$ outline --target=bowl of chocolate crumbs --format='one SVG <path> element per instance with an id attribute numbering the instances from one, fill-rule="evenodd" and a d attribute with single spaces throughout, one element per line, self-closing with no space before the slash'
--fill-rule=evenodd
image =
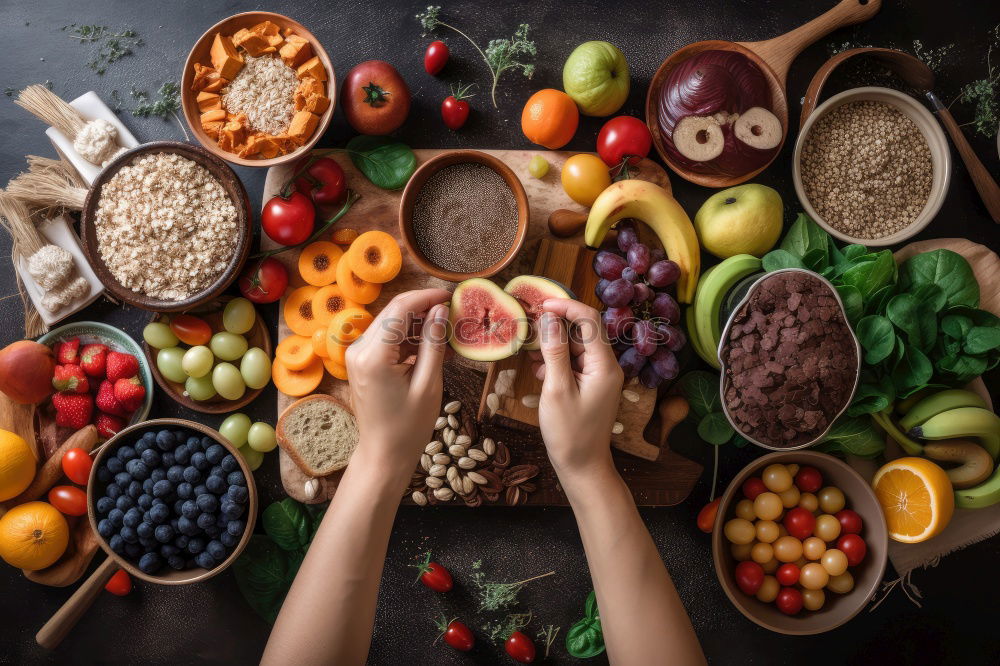
<path id="1" fill-rule="evenodd" d="M 239 178 L 227 163 L 200 147 L 178 142 L 153 142 L 122 153 L 104 168 L 88 191 L 81 217 L 81 235 L 86 258 L 109 293 L 118 300 L 144 309 L 162 312 L 184 311 L 215 299 L 236 279 L 249 253 L 253 237 L 248 196 Z"/>
<path id="2" fill-rule="evenodd" d="M 429 160 L 419 167 L 406 185 L 399 208 L 400 230 L 407 250 L 426 273 L 443 280 L 458 282 L 468 279 L 493 276 L 511 263 L 524 242 L 529 219 L 528 199 L 522 184 L 514 172 L 499 159 L 479 151 L 464 150 L 445 152 Z"/>
<path id="3" fill-rule="evenodd" d="M 790 268 L 767 273 L 754 283 L 728 319 L 721 338 L 719 355 L 722 365 L 721 395 L 724 413 L 736 431 L 755 444 L 771 450 L 791 450 L 804 448 L 820 442 L 852 401 L 859 380 L 861 355 L 858 341 L 847 320 L 843 304 L 834 286 L 816 273 L 802 269 Z"/>

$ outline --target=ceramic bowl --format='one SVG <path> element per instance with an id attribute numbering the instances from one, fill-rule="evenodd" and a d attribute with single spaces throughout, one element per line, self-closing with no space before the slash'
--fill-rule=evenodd
<path id="1" fill-rule="evenodd" d="M 845 91 L 833 96 L 820 105 L 806 119 L 797 138 L 793 155 L 793 181 L 797 196 L 806 213 L 828 233 L 846 243 L 855 243 L 873 247 L 891 246 L 903 242 L 922 231 L 938 213 L 945 200 L 951 178 L 951 156 L 949 144 L 940 124 L 922 104 L 908 95 L 892 89 L 877 87 L 862 87 Z M 844 104 L 862 101 L 881 102 L 891 106 L 914 122 L 927 142 L 930 152 L 933 170 L 931 189 L 927 200 L 921 212 L 908 226 L 891 235 L 875 239 L 857 238 L 836 229 L 819 215 L 807 198 L 802 181 L 801 157 L 803 148 L 812 128 L 819 118 Z"/>
<path id="2" fill-rule="evenodd" d="M 878 590 L 886 568 L 888 545 L 888 532 L 882 511 L 870 486 L 860 475 L 845 463 L 830 455 L 809 451 L 770 453 L 747 465 L 731 482 L 722 497 L 712 535 L 713 562 L 719 582 L 729 599 L 744 616 L 762 627 L 782 634 L 805 635 L 822 633 L 843 625 L 862 610 Z M 735 582 L 736 559 L 732 556 L 730 545 L 723 533 L 724 522 L 734 517 L 735 504 L 744 497 L 740 487 L 751 476 L 759 475 L 765 467 L 774 463 L 808 465 L 816 468 L 823 475 L 823 486 L 836 486 L 842 490 L 846 498 L 846 507 L 861 515 L 863 526 L 860 535 L 866 543 L 867 551 L 865 558 L 858 566 L 849 568 L 855 582 L 853 590 L 843 596 L 827 591 L 824 606 L 818 611 L 801 611 L 795 616 L 784 615 L 773 603 L 765 603 L 743 593 Z"/>
<path id="3" fill-rule="evenodd" d="M 59 342 L 79 336 L 82 346 L 93 343 L 105 344 L 112 350 L 133 355 L 139 362 L 139 376 L 147 393 L 141 406 L 132 416 L 129 424 L 135 424 L 146 420 L 152 407 L 154 385 L 151 366 L 140 345 L 125 332 L 115 327 L 99 322 L 85 322 L 67 324 L 54 329 L 38 338 L 38 342 L 50 347 Z"/>
<path id="4" fill-rule="evenodd" d="M 255 167 L 270 167 L 295 161 L 309 153 L 329 126 L 336 106 L 337 84 L 334 70 L 328 55 L 317 38 L 300 23 L 286 16 L 271 12 L 253 11 L 234 15 L 220 21 L 207 30 L 195 43 L 188 55 L 181 78 L 181 102 L 185 118 L 194 136 L 205 149 L 224 160 L 244 166 Z M 243 28 L 249 28 L 264 21 L 270 21 L 283 29 L 287 28 L 309 41 L 314 55 L 318 56 L 327 73 L 326 88 L 330 103 L 308 141 L 292 152 L 269 159 L 242 158 L 219 147 L 217 142 L 207 135 L 202 128 L 196 93 L 190 88 L 194 77 L 194 63 L 209 64 L 209 52 L 216 33 L 231 35 Z"/>

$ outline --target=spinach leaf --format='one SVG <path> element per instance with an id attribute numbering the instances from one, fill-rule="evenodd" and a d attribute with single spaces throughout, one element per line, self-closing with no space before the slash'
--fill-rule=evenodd
<path id="1" fill-rule="evenodd" d="M 252 609 L 270 623 L 274 623 L 290 584 L 289 573 L 289 554 L 268 538 L 262 535 L 254 534 L 250 539 L 242 554 L 232 565 L 239 589 Z"/>
<path id="2" fill-rule="evenodd" d="M 865 305 L 865 314 L 883 314 L 886 305 L 895 293 L 896 289 L 895 284 L 884 286 L 870 295 Z"/>
<path id="3" fill-rule="evenodd" d="M 849 268 L 841 275 L 839 284 L 851 285 L 857 288 L 865 299 L 886 286 L 896 282 L 897 268 L 892 254 L 888 249 L 874 254 L 870 260 L 863 260 L 856 263 Z"/>
<path id="4" fill-rule="evenodd" d="M 765 272 L 770 272 L 786 268 L 806 268 L 805 264 L 796 256 L 784 249 L 778 249 L 768 252 L 762 259 L 762 266 Z"/>
<path id="5" fill-rule="evenodd" d="M 936 369 L 944 376 L 951 378 L 952 382 L 958 384 L 967 383 L 987 371 L 990 366 L 986 357 L 959 354 L 945 356 L 937 360 Z"/>
<path id="6" fill-rule="evenodd" d="M 810 270 L 818 272 L 823 270 L 827 265 L 827 253 L 825 249 L 818 249 L 810 250 L 802 259 L 803 264 Z"/>
<path id="7" fill-rule="evenodd" d="M 886 316 L 895 326 L 907 334 L 909 344 L 922 351 L 929 351 L 934 344 L 937 332 L 937 318 L 935 312 L 925 303 L 920 302 L 915 296 L 909 293 L 901 293 L 893 297 L 886 306 Z"/>
<path id="8" fill-rule="evenodd" d="M 303 505 L 291 498 L 286 498 L 270 505 L 263 512 L 262 521 L 265 532 L 278 546 L 287 551 L 295 551 L 304 548 L 311 541 L 312 523 L 311 518 Z"/>
<path id="9" fill-rule="evenodd" d="M 572 625 L 566 635 L 565 643 L 567 650 L 572 656 L 582 659 L 591 658 L 604 652 L 605 647 L 598 606 L 596 600 L 596 593 L 592 590 L 588 596 L 585 605 L 585 616 Z"/>
<path id="10" fill-rule="evenodd" d="M 901 360 L 896 366 L 892 374 L 892 379 L 898 397 L 905 398 L 926 386 L 930 381 L 933 375 L 933 368 L 931 363 L 923 352 L 912 346 L 907 346 Z"/>
<path id="11" fill-rule="evenodd" d="M 997 349 L 1000 345 L 1000 328 L 980 326 L 970 328 L 965 337 L 963 349 L 966 353 L 975 355 L 982 354 Z"/>
<path id="12" fill-rule="evenodd" d="M 596 598 L 596 590 L 591 590 L 587 597 L 584 608 L 585 616 L 592 619 L 599 619 L 599 611 Z"/>
<path id="13" fill-rule="evenodd" d="M 944 308 L 946 300 L 946 296 L 942 288 L 936 284 L 923 284 L 911 292 L 916 299 L 930 308 L 935 314 L 939 312 Z"/>
<path id="14" fill-rule="evenodd" d="M 714 412 L 718 412 L 722 409 L 719 388 L 719 375 L 706 371 L 698 370 L 689 372 L 682 377 L 679 382 L 679 389 L 688 401 L 692 412 L 699 420 Z"/>
<path id="15" fill-rule="evenodd" d="M 895 388 L 890 378 L 885 376 L 878 377 L 868 368 L 864 367 L 859 385 L 851 404 L 846 411 L 847 416 L 860 416 L 866 414 L 871 414 L 885 409 L 891 405 L 895 399 Z"/>
<path id="16" fill-rule="evenodd" d="M 865 350 L 864 362 L 869 365 L 877 365 L 887 358 L 892 352 L 896 342 L 892 322 L 885 317 L 878 315 L 870 315 L 861 319 L 857 324 L 856 331 L 860 343 Z"/>
<path id="17" fill-rule="evenodd" d="M 848 244 L 841 251 L 846 262 L 855 263 L 862 257 L 869 254 L 866 246 L 858 244 Z"/>
<path id="18" fill-rule="evenodd" d="M 698 435 L 705 441 L 716 446 L 721 446 L 730 440 L 735 433 L 735 431 L 725 416 L 721 411 L 717 411 L 708 414 L 699 421 L 697 428 Z"/>
<path id="19" fill-rule="evenodd" d="M 786 251 L 799 259 L 804 259 L 809 255 L 818 256 L 820 265 L 824 265 L 829 261 L 828 250 L 828 234 L 804 213 L 800 213 L 796 220 L 791 226 L 780 243 L 779 248 Z"/>
<path id="20" fill-rule="evenodd" d="M 939 249 L 913 256 L 904 262 L 900 268 L 899 284 L 902 291 L 912 292 L 924 284 L 936 284 L 944 291 L 946 306 L 964 305 L 975 308 L 979 306 L 980 289 L 969 263 L 959 254 L 949 250 Z"/>
<path id="21" fill-rule="evenodd" d="M 955 314 L 951 314 L 943 317 L 941 321 L 941 329 L 944 334 L 951 338 L 958 340 L 963 340 L 974 325 L 971 318 L 963 315 Z"/>
<path id="22" fill-rule="evenodd" d="M 824 448 L 829 451 L 838 451 L 859 457 L 872 458 L 881 454 L 884 449 L 884 441 L 874 426 L 870 417 L 864 416 L 860 417 L 842 417 L 835 422 L 830 431 L 824 439 Z"/>
<path id="23" fill-rule="evenodd" d="M 864 313 L 862 294 L 857 288 L 851 285 L 838 285 L 836 288 L 841 298 L 848 321 L 853 325 L 861 319 Z"/>
<path id="24" fill-rule="evenodd" d="M 350 140 L 346 147 L 353 164 L 377 187 L 388 190 L 398 190 L 404 187 L 416 168 L 416 157 L 413 151 L 405 144 L 389 137 L 360 135 Z"/>

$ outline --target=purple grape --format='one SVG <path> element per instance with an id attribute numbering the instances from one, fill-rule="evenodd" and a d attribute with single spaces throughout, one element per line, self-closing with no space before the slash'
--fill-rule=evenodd
<path id="1" fill-rule="evenodd" d="M 606 251 L 599 251 L 595 256 L 593 262 L 593 269 L 599 277 L 609 280 L 615 280 L 621 277 L 622 270 L 628 265 L 624 258 L 612 252 Z"/>
<path id="2" fill-rule="evenodd" d="M 630 347 L 618 358 L 618 362 L 624 371 L 626 378 L 632 378 L 637 376 L 646 364 L 647 359 L 638 353 L 634 347 Z"/>
<path id="3" fill-rule="evenodd" d="M 632 332 L 634 338 L 633 345 L 636 351 L 643 356 L 652 356 L 657 349 L 657 332 L 651 321 L 645 320 L 639 320 L 635 325 Z"/>
<path id="4" fill-rule="evenodd" d="M 676 377 L 679 372 L 679 365 L 674 353 L 665 347 L 661 347 L 650 357 L 649 362 L 658 374 L 665 380 L 670 380 Z"/>
<path id="5" fill-rule="evenodd" d="M 601 278 L 597 283 L 594 288 L 595 294 L 599 300 L 602 300 L 602 295 L 607 286 L 611 283 L 611 281 L 603 278 Z"/>
<path id="6" fill-rule="evenodd" d="M 676 352 L 684 347 L 687 341 L 686 336 L 682 330 L 678 327 L 664 324 L 660 324 L 657 329 L 663 338 L 663 344 L 669 351 Z"/>
<path id="7" fill-rule="evenodd" d="M 653 389 L 657 388 L 662 383 L 663 379 L 655 370 L 652 365 L 647 364 L 639 371 L 639 380 L 642 385 L 648 388 Z"/>
<path id="8" fill-rule="evenodd" d="M 652 264 L 649 268 L 646 277 L 650 285 L 654 287 L 666 287 L 676 282 L 680 275 L 680 267 L 675 262 L 667 260 L 662 260 Z"/>
<path id="9" fill-rule="evenodd" d="M 609 308 L 602 313 L 602 319 L 605 325 L 609 340 L 613 340 L 625 337 L 631 329 L 635 321 L 633 311 L 628 307 L 616 307 Z"/>
<path id="10" fill-rule="evenodd" d="M 631 267 L 627 267 L 622 270 L 621 277 L 633 283 L 639 282 L 642 278 Z"/>
<path id="11" fill-rule="evenodd" d="M 661 248 L 657 247 L 651 249 L 650 253 L 651 257 L 651 262 L 655 263 L 662 260 L 666 259 L 666 252 Z"/>
<path id="12" fill-rule="evenodd" d="M 664 293 L 658 293 L 653 301 L 650 312 L 655 317 L 669 324 L 674 324 L 680 321 L 680 308 L 676 301 L 670 294 Z"/>
<path id="13" fill-rule="evenodd" d="M 647 284 L 641 282 L 633 285 L 633 303 L 638 304 L 644 303 L 652 298 L 653 292 Z"/>
<path id="14" fill-rule="evenodd" d="M 641 243 L 635 243 L 629 247 L 627 254 L 628 264 L 637 273 L 641 275 L 646 273 L 650 266 L 650 251 L 648 247 Z"/>
<path id="15" fill-rule="evenodd" d="M 626 306 L 632 301 L 634 293 L 634 285 L 621 277 L 609 283 L 603 291 L 601 297 L 602 302 L 610 307 L 615 308 Z"/>
<path id="16" fill-rule="evenodd" d="M 634 227 L 630 224 L 623 223 L 618 226 L 617 243 L 618 247 L 622 252 L 626 252 L 630 247 L 638 241 L 638 236 Z"/>

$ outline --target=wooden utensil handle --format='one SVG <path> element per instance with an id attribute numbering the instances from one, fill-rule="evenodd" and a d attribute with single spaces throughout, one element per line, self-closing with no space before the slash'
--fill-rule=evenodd
<path id="1" fill-rule="evenodd" d="M 51 650 L 58 646 L 92 604 L 112 575 L 117 571 L 118 567 L 113 558 L 108 557 L 81 585 L 76 591 L 36 634 L 36 642 L 45 649 Z"/>
<path id="2" fill-rule="evenodd" d="M 892 51 L 888 49 L 881 49 L 869 47 L 861 47 L 844 51 L 829 58 L 816 72 L 810 82 L 804 97 L 800 118 L 800 129 L 818 105 L 822 90 L 831 73 L 845 61 L 858 55 L 879 52 Z"/>
<path id="3" fill-rule="evenodd" d="M 550 213 L 548 220 L 548 227 L 551 234 L 560 238 L 565 238 L 570 237 L 580 232 L 584 229 L 588 217 L 586 213 L 579 212 L 566 209 L 558 209 Z"/>
<path id="4" fill-rule="evenodd" d="M 740 44 L 756 53 L 771 67 L 783 87 L 785 86 L 787 75 L 792 62 L 802 50 L 824 36 L 836 29 L 866 21 L 873 17 L 881 8 L 881 0 L 842 0 L 838 4 L 825 13 L 794 30 L 777 37 L 765 41 Z"/>

